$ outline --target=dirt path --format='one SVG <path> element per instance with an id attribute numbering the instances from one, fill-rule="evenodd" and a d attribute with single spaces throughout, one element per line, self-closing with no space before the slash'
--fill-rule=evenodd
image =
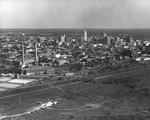
<path id="1" fill-rule="evenodd" d="M 65 109 L 53 109 L 50 107 L 49 107 L 45 110 L 49 110 L 50 108 L 50 110 L 59 111 L 66 111 L 70 110 L 68 111 L 77 110 L 86 110 L 95 109 L 101 106 L 103 103 L 99 104 L 87 104 L 83 106 L 75 108 Z M 38 106 L 36 107 L 31 108 L 31 110 L 29 110 L 29 111 L 18 114 L 10 115 L 1 116 L 0 119 L 1 120 L 8 118 L 18 117 L 23 115 L 32 114 L 32 113 L 37 111 L 42 109 Z"/>

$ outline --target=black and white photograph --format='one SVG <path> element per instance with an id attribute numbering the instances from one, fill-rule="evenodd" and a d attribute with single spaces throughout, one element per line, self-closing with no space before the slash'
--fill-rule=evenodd
<path id="1" fill-rule="evenodd" d="M 150 120 L 150 0 L 0 0 L 0 120 Z"/>

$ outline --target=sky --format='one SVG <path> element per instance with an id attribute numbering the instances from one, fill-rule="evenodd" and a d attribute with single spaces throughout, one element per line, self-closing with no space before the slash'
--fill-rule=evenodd
<path id="1" fill-rule="evenodd" d="M 55 28 L 150 28 L 150 0 L 0 0 L 0 28 L 50 28 L 48 29 Z"/>

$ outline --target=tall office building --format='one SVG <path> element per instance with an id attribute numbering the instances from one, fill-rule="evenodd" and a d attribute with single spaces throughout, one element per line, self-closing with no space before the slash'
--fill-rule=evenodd
<path id="1" fill-rule="evenodd" d="M 106 34 L 104 31 L 101 33 L 101 37 L 104 38 L 107 36 L 107 32 Z"/>
<path id="2" fill-rule="evenodd" d="M 62 44 L 64 42 L 66 42 L 66 37 L 65 33 L 62 37 L 61 35 L 61 40 Z"/>
<path id="3" fill-rule="evenodd" d="M 119 47 L 121 43 L 121 41 L 120 37 L 116 36 L 115 39 L 115 47 Z"/>
<path id="4" fill-rule="evenodd" d="M 84 40 L 87 41 L 88 39 L 87 35 L 87 31 L 85 29 L 84 32 Z"/>
<path id="5" fill-rule="evenodd" d="M 130 36 L 127 36 L 125 39 L 126 42 L 131 44 L 133 40 L 134 39 Z"/>
<path id="6" fill-rule="evenodd" d="M 111 37 L 110 36 L 106 36 L 107 44 L 108 45 L 112 44 L 111 43 Z"/>

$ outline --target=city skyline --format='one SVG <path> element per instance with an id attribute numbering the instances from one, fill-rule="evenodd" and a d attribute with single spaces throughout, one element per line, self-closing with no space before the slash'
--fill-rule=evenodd
<path id="1" fill-rule="evenodd" d="M 48 29 L 55 28 L 150 28 L 150 22 L 149 24 L 150 18 L 149 12 L 150 10 L 150 1 L 148 0 L 85 0 L 31 0 L 0 0 L 0 28 L 50 28 Z"/>

